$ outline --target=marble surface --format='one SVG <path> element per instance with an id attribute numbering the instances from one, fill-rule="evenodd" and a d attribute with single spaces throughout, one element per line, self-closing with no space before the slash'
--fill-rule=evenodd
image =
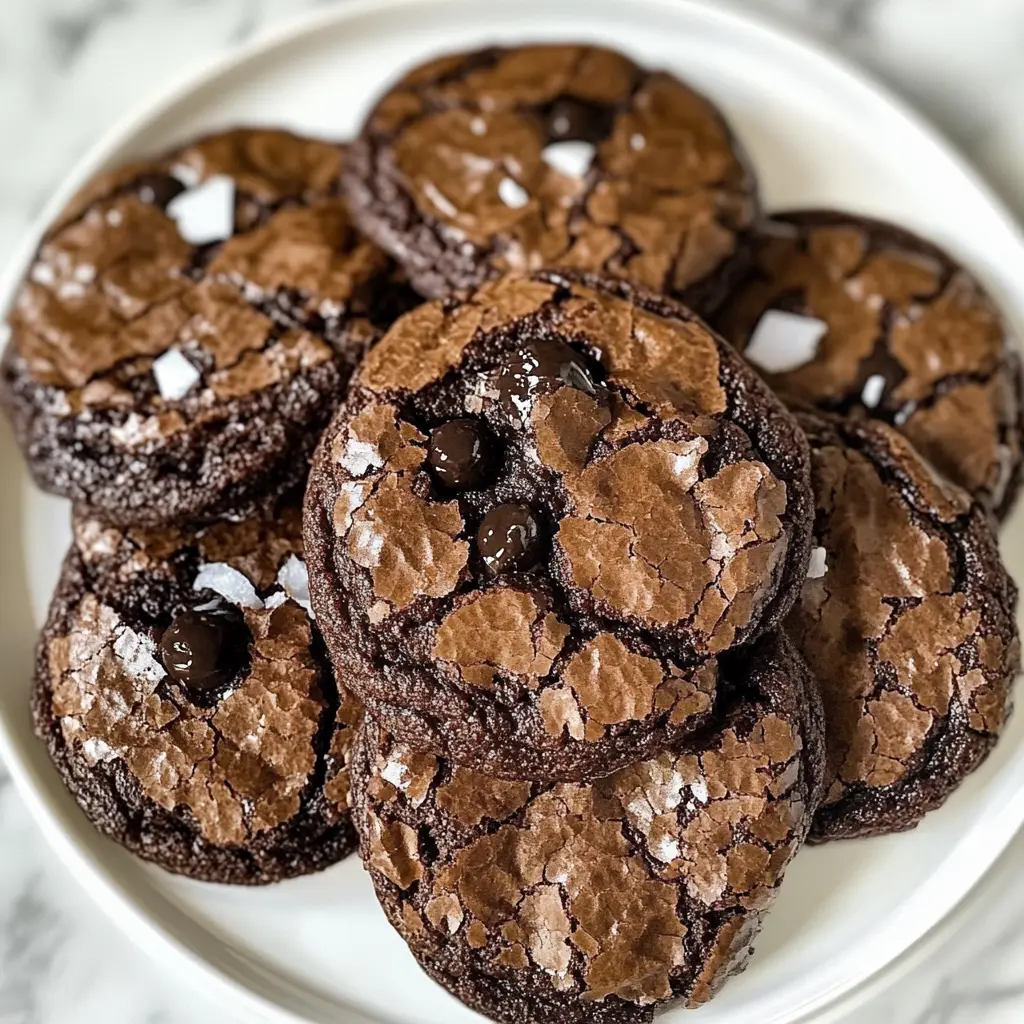
<path id="1" fill-rule="evenodd" d="M 314 0 L 0 0 L 0 231 L 0 265 L 7 260 L 37 210 L 82 151 L 128 107 L 196 64 L 300 11 L 318 5 Z M 1021 0 L 746 0 L 746 6 L 815 34 L 873 70 L 934 119 L 975 161 L 1020 215 L 1024 216 L 1024 4 Z M 0 1024 L 242 1024 L 232 1007 L 216 1006 L 134 948 L 64 873 L 32 823 L 8 776 L 0 765 Z M 844 1024 L 1007 1024 L 1024 1020 L 1024 837 L 1008 849 L 979 898 L 944 943 L 866 1005 L 842 1018 Z"/>

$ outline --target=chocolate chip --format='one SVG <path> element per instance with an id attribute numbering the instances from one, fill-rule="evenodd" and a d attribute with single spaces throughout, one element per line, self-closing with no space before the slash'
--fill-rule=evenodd
<path id="1" fill-rule="evenodd" d="M 611 132 L 614 117 L 613 110 L 609 107 L 566 97 L 554 101 L 547 113 L 545 128 L 549 141 L 584 141 L 595 145 L 606 139 Z"/>
<path id="2" fill-rule="evenodd" d="M 539 525 L 531 509 L 525 506 L 510 503 L 497 506 L 486 515 L 481 523 L 476 536 L 476 544 L 482 558 L 489 571 L 495 575 L 510 571 L 530 568 L 538 559 L 540 548 Z"/>
<path id="3" fill-rule="evenodd" d="M 235 611 L 226 609 L 202 611 L 188 610 L 175 617 L 161 638 L 159 647 L 163 664 L 171 678 L 200 693 L 220 687 L 231 681 L 245 662 L 248 655 L 248 636 L 241 618 Z"/>
<path id="4" fill-rule="evenodd" d="M 185 190 L 185 186 L 180 180 L 169 174 L 154 172 L 144 174 L 137 178 L 134 183 L 133 188 L 138 197 L 144 202 L 165 209 L 174 198 Z"/>
<path id="5" fill-rule="evenodd" d="M 597 381 L 598 364 L 561 341 L 549 339 L 533 341 L 517 351 L 500 372 L 497 383 L 498 400 L 509 413 L 523 417 L 528 416 L 535 394 L 566 385 L 596 397 L 602 389 Z"/>
<path id="6" fill-rule="evenodd" d="M 427 461 L 439 481 L 451 490 L 469 490 L 478 488 L 487 482 L 493 462 L 493 441 L 484 424 L 472 419 L 457 419 L 441 425 L 431 432 Z"/>

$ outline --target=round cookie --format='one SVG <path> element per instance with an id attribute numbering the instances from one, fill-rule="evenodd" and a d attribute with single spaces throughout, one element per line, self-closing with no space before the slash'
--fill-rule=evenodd
<path id="1" fill-rule="evenodd" d="M 731 349 L 679 304 L 636 293 L 623 282 L 538 273 L 485 284 L 465 300 L 430 303 L 401 318 L 365 359 L 317 452 L 306 498 L 305 531 L 313 605 L 336 667 L 387 729 L 411 745 L 503 777 L 569 781 L 604 775 L 701 726 L 714 702 L 718 676 L 712 656 L 781 624 L 806 574 L 812 512 L 807 444 L 793 417 Z"/>
<path id="2" fill-rule="evenodd" d="M 36 729 L 69 789 L 94 825 L 134 853 L 169 870 L 203 880 L 239 884 L 263 884 L 327 868 L 356 847 L 349 811 L 348 755 L 361 708 L 350 694 L 339 691 L 309 613 L 298 504 L 291 500 L 265 520 L 216 524 L 192 534 L 179 530 L 122 530 L 80 517 L 38 648 L 33 710 Z"/>
<path id="3" fill-rule="evenodd" d="M 501 781 L 418 752 L 387 735 L 368 715 L 353 752 L 353 804 L 362 852 L 384 911 L 427 973 L 465 1003 L 495 1020 L 516 1024 L 628 1024 L 650 1021 L 657 1006 L 676 997 L 695 1007 L 710 998 L 730 975 L 742 970 L 788 863 L 805 838 L 824 778 L 824 725 L 817 688 L 786 636 L 778 634 L 721 658 L 721 674 L 729 696 L 713 728 L 592 784 L 554 784 Z"/>
<path id="4" fill-rule="evenodd" d="M 502 273 L 558 266 L 626 278 L 641 286 L 676 296 L 703 313 L 717 307 L 748 263 L 746 236 L 758 214 L 757 181 L 721 113 L 705 98 L 668 73 L 647 71 L 615 51 L 584 45 L 531 45 L 510 49 L 493 48 L 439 58 L 411 71 L 378 102 L 351 151 L 342 176 L 359 226 L 399 260 L 423 295 L 434 297 L 471 288 Z"/>
<path id="5" fill-rule="evenodd" d="M 764 228 L 755 248 L 755 270 L 722 310 L 717 326 L 763 371 L 771 384 L 788 397 L 826 410 L 875 417 L 899 428 L 937 469 L 1001 516 L 1007 513 L 1020 487 L 1024 425 L 1020 361 L 1003 318 L 978 283 L 943 251 L 908 232 L 888 224 L 842 213 L 804 212 L 779 215 Z"/>
<path id="6" fill-rule="evenodd" d="M 46 233 L 9 316 L 11 335 L 0 372 L 0 394 L 37 483 L 120 525 L 154 525 L 227 516 L 240 518 L 301 481 L 316 438 L 342 395 L 352 368 L 376 333 L 372 320 L 387 319 L 401 292 L 386 254 L 356 233 L 335 187 L 343 156 L 340 147 L 271 129 L 239 129 L 202 140 L 163 157 L 99 175 L 80 192 Z"/>
<path id="7" fill-rule="evenodd" d="M 898 831 L 912 827 L 929 811 L 938 807 L 995 744 L 1010 708 L 1010 689 L 1019 665 L 1019 643 L 1015 621 L 1017 590 L 1002 564 L 987 513 L 963 491 L 942 479 L 899 433 L 881 422 L 845 420 L 809 412 L 799 416 L 811 443 L 817 515 L 809 576 L 786 627 L 821 684 L 828 725 L 829 771 L 827 796 L 814 821 L 812 837 L 818 841 Z"/>

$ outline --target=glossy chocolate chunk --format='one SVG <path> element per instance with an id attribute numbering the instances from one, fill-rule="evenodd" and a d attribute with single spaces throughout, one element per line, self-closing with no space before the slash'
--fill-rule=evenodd
<path id="1" fill-rule="evenodd" d="M 485 516 L 479 527 L 476 538 L 477 546 L 485 564 L 492 574 L 496 575 L 513 570 L 527 569 L 536 563 L 540 546 L 539 528 L 537 520 L 532 511 L 526 506 L 508 503 L 496 507 Z"/>
<path id="2" fill-rule="evenodd" d="M 247 658 L 247 634 L 240 617 L 225 609 L 204 611 L 190 610 L 177 615 L 160 639 L 161 658 L 168 673 L 174 680 L 197 692 L 213 690 L 228 683 L 237 673 Z"/>
<path id="3" fill-rule="evenodd" d="M 514 353 L 498 377 L 498 400 L 511 415 L 528 416 L 536 395 L 563 386 L 570 386 L 595 398 L 602 390 L 597 381 L 597 366 L 591 359 L 558 339 L 533 340 Z"/>
<path id="4" fill-rule="evenodd" d="M 466 490 L 478 488 L 487 482 L 493 462 L 494 439 L 483 424 L 471 419 L 457 419 L 441 425 L 431 432 L 428 454 L 428 463 L 439 481 L 451 490 Z"/>

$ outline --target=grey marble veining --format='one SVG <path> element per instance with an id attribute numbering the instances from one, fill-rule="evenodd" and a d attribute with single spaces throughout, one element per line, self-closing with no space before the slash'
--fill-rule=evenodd
<path id="1" fill-rule="evenodd" d="M 0 217 L 0 265 L 7 260 L 37 210 L 83 150 L 126 109 L 197 63 L 297 12 L 317 5 L 314 0 L 0 0 Z M 7 773 L 0 764 L 0 1024 L 250 1024 L 229 1007 L 217 1007 L 134 948 L 76 886 L 45 845 Z M 848 53 L 907 96 L 960 144 L 1022 215 L 1024 200 L 1024 0 L 736 0 L 757 13 L 795 25 Z M 1019 838 L 1002 858 L 984 896 L 945 945 L 890 990 L 845 1019 L 844 1024 L 1014 1024 L 1024 1020 L 1024 843 Z"/>

